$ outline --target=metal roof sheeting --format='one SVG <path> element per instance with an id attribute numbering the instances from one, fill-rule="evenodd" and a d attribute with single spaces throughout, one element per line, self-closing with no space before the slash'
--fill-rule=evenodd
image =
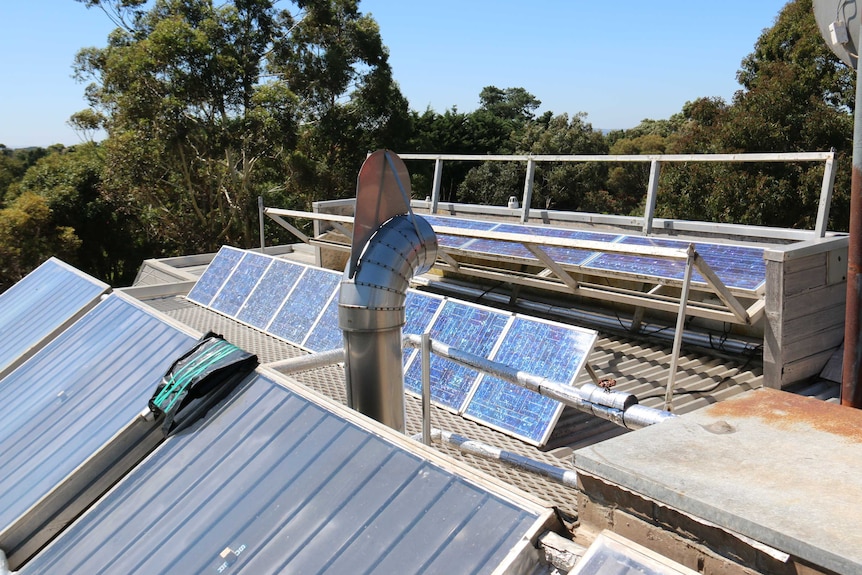
<path id="1" fill-rule="evenodd" d="M 164 372 L 174 360 L 194 343 L 193 337 L 168 323 L 127 296 L 113 293 L 19 367 L 0 380 L 0 533 L 108 441 L 147 407 L 147 400 Z"/>
<path id="2" fill-rule="evenodd" d="M 108 285 L 88 276 L 55 258 L 51 258 L 0 295 L 0 334 L 4 335 L 3 344 L 0 348 L 0 378 L 13 366 L 13 362 L 53 333 L 67 325 L 86 309 L 94 305 L 100 295 L 109 289 Z"/>
<path id="3" fill-rule="evenodd" d="M 510 552 L 535 533 L 547 509 L 489 491 L 365 429 L 344 416 L 278 384 L 268 376 L 257 372 L 214 413 L 185 431 L 167 440 L 50 546 L 26 565 L 20 574 L 35 573 L 284 573 L 489 573 L 509 559 Z"/>

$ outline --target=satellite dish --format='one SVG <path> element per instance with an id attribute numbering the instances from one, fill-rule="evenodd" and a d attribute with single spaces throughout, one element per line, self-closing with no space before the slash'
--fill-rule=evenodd
<path id="1" fill-rule="evenodd" d="M 816 22 L 823 38 L 836 56 L 851 68 L 856 69 L 860 32 L 860 24 L 859 7 L 856 0 L 813 0 L 813 8 Z"/>

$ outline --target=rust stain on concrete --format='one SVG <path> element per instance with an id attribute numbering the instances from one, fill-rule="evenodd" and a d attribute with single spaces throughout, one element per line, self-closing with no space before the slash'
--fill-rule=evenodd
<path id="1" fill-rule="evenodd" d="M 740 397 L 721 402 L 707 408 L 704 413 L 717 418 L 757 418 L 767 424 L 785 430 L 803 423 L 822 432 L 830 433 L 856 443 L 862 443 L 862 410 L 846 407 L 799 395 L 767 388 L 763 388 Z"/>

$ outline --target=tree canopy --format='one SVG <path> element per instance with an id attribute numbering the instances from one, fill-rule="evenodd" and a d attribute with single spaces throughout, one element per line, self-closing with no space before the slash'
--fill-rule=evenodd
<path id="1" fill-rule="evenodd" d="M 0 144 L 0 283 L 14 280 L 51 254 L 60 255 L 110 283 L 125 284 L 145 257 L 212 251 L 225 244 L 247 247 L 257 243 L 257 196 L 263 196 L 265 204 L 309 210 L 313 201 L 353 196 L 357 171 L 368 151 L 383 147 L 398 151 L 457 154 L 601 154 L 722 153 L 836 150 L 839 168 L 833 197 L 831 229 L 847 230 L 855 75 L 830 52 L 817 29 L 810 0 L 790 0 L 741 63 L 737 78 L 741 87 L 729 102 L 707 95 L 689 102 L 668 119 L 646 119 L 631 129 L 603 133 L 593 128 L 586 114 L 537 113 L 542 102 L 523 87 L 482 87 L 475 110 L 412 111 L 394 79 L 378 24 L 352 0 L 76 0 L 107 15 L 116 26 L 103 47 L 84 48 L 75 56 L 74 73 L 84 83 L 89 107 L 73 115 L 69 122 L 86 137 L 103 128 L 107 139 L 78 146 L 10 150 Z M 711 164 L 665 164 L 661 170 L 658 216 L 775 226 L 813 227 L 823 164 Z M 649 164 L 561 163 L 536 167 L 533 207 L 637 215 L 643 211 Z M 442 200 L 502 205 L 522 192 L 526 163 L 446 162 Z M 429 195 L 434 163 L 408 163 L 417 197 Z M 270 242 L 288 239 L 271 228 Z"/>

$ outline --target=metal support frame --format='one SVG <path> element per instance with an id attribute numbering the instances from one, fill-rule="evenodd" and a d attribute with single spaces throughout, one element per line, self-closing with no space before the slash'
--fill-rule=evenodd
<path id="1" fill-rule="evenodd" d="M 644 215 L 643 232 L 644 235 L 650 235 L 652 231 L 652 225 L 655 211 L 657 196 L 661 164 L 657 159 L 650 162 L 650 169 Z"/>
<path id="2" fill-rule="evenodd" d="M 679 309 L 671 357 L 671 361 L 666 389 L 664 409 L 670 413 L 672 410 L 672 402 L 679 356 L 684 328 L 686 312 L 686 304 L 688 296 L 694 264 L 697 254 L 692 244 L 688 249 L 688 258 L 687 258 Z"/>
<path id="3" fill-rule="evenodd" d="M 530 157 L 527 161 L 527 166 L 522 204 L 520 222 L 529 222 L 530 209 L 533 191 L 536 162 L 534 158 Z"/>
<path id="4" fill-rule="evenodd" d="M 442 166 L 443 160 L 438 157 L 435 161 L 435 165 L 431 198 L 431 203 L 430 214 L 436 214 L 438 210 L 438 206 L 440 198 L 442 175 Z"/>

